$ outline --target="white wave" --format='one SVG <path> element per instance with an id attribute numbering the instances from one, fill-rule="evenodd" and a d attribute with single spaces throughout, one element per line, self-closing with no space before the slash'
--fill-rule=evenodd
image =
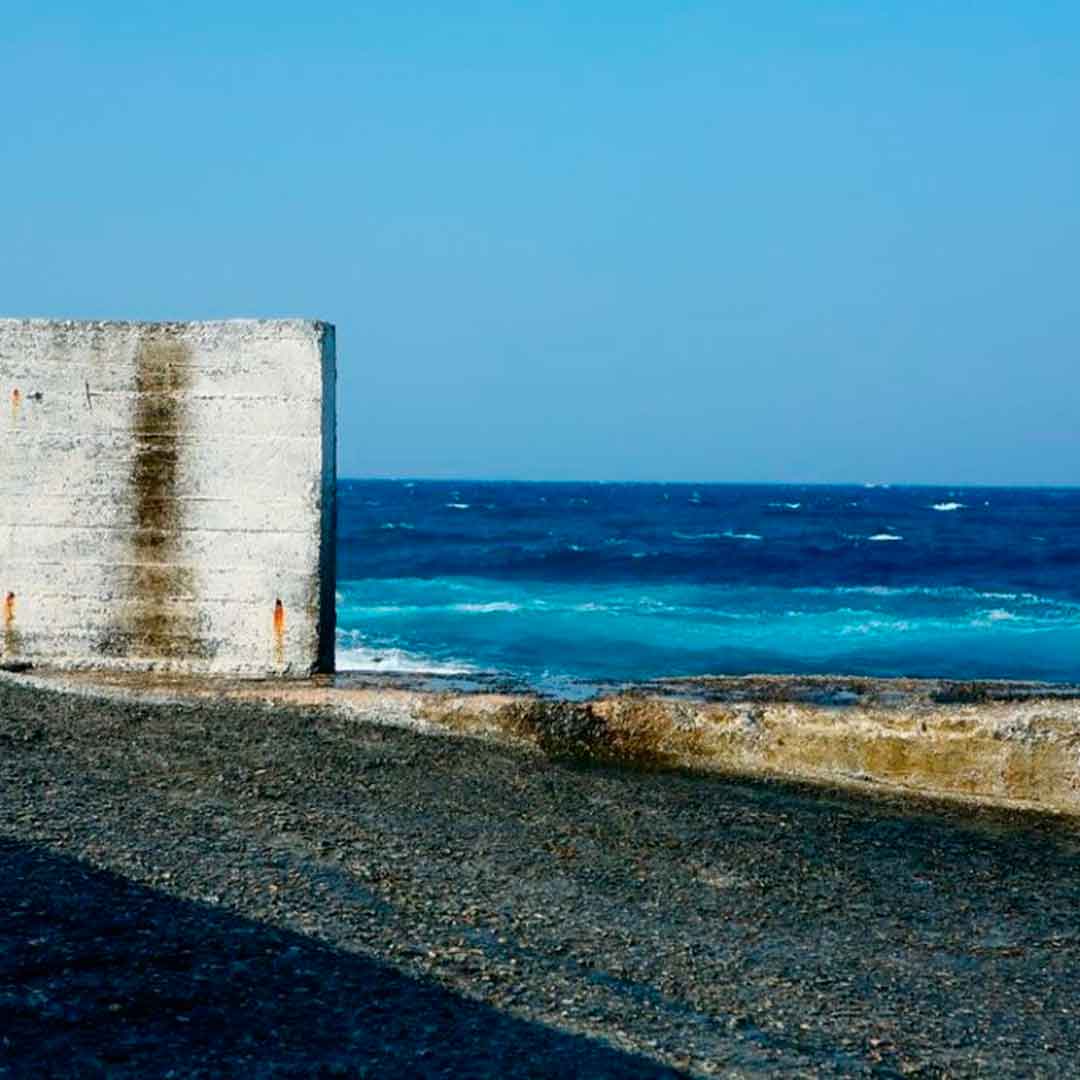
<path id="1" fill-rule="evenodd" d="M 505 601 L 496 601 L 484 603 L 465 603 L 452 605 L 450 610 L 466 613 L 489 613 L 504 612 L 509 613 L 521 611 L 521 604 Z"/>
<path id="2" fill-rule="evenodd" d="M 470 508 L 470 504 L 458 502 L 453 502 L 445 504 L 447 508 L 462 510 L 466 510 Z"/>
<path id="3" fill-rule="evenodd" d="M 932 509 L 939 512 L 950 512 L 965 508 L 965 504 L 957 502 L 943 502 L 939 503 L 933 504 Z"/>
<path id="4" fill-rule="evenodd" d="M 406 615 L 429 614 L 441 612 L 454 612 L 467 614 L 497 612 L 515 612 L 521 610 L 522 605 L 506 601 L 447 604 L 379 604 L 349 605 L 347 609 L 351 620 L 388 615 Z"/>
<path id="5" fill-rule="evenodd" d="M 380 526 L 380 530 L 395 530 L 399 529 L 406 530 L 414 530 L 415 526 L 411 523 L 403 522 L 393 523 L 395 522 L 386 522 Z"/>
<path id="6" fill-rule="evenodd" d="M 895 534 L 887 533 L 878 533 L 868 537 L 867 540 L 874 542 L 893 542 L 902 541 L 903 537 Z"/>
<path id="7" fill-rule="evenodd" d="M 801 508 L 801 502 L 771 502 L 768 504 L 770 508 L 796 510 Z"/>
<path id="8" fill-rule="evenodd" d="M 985 628 L 1005 624 L 1017 631 L 1034 632 L 1063 628 L 1076 629 L 1076 614 L 1069 612 L 1054 612 L 1049 615 L 1042 613 L 1018 613 L 1003 609 L 993 609 L 979 612 L 977 617 L 971 620 L 970 626 Z"/>
<path id="9" fill-rule="evenodd" d="M 477 669 L 465 663 L 443 662 L 395 648 L 380 649 L 357 645 L 344 646 L 339 644 L 336 655 L 336 664 L 339 671 L 350 671 L 378 673 L 463 676 L 477 673 Z"/>
<path id="10" fill-rule="evenodd" d="M 838 586 L 830 588 L 808 587 L 793 590 L 797 592 L 818 595 L 865 595 L 881 597 L 896 596 L 925 596 L 937 598 L 995 597 L 1012 598 L 1006 594 L 986 594 L 959 587 L 927 587 L 921 586 L 901 587 L 881 585 L 868 585 L 864 586 Z"/>
<path id="11" fill-rule="evenodd" d="M 986 591 L 960 586 L 911 586 L 903 587 L 879 585 L 839 586 L 831 588 L 807 587 L 793 590 L 800 593 L 826 596 L 835 594 L 846 595 L 865 595 L 882 597 L 903 596 L 923 596 L 934 599 L 953 600 L 991 600 L 1017 602 L 1028 605 L 1050 606 L 1067 611 L 1080 611 L 1080 605 L 1068 600 L 1051 598 L 1028 592 L 1022 593 L 999 591 Z"/>
<path id="12" fill-rule="evenodd" d="M 896 620 L 871 619 L 865 622 L 843 626 L 840 630 L 840 635 L 868 635 L 881 633 L 910 632 L 913 628 L 909 621 Z"/>
<path id="13" fill-rule="evenodd" d="M 574 544 L 567 545 L 569 551 L 577 552 L 579 553 L 586 550 L 586 548 L 580 545 Z"/>
<path id="14" fill-rule="evenodd" d="M 921 595 L 938 592 L 935 589 L 928 590 L 920 587 L 910 588 L 905 588 L 880 585 L 872 585 L 868 586 L 841 586 L 833 588 L 820 588 L 816 587 L 795 591 L 804 591 L 822 595 L 839 594 L 859 594 L 877 596 L 910 595 Z"/>
<path id="15" fill-rule="evenodd" d="M 690 541 L 727 539 L 762 540 L 763 536 L 753 533 L 742 533 L 729 530 L 720 533 L 713 532 L 695 533 L 686 533 L 678 531 L 673 531 L 672 536 L 679 539 Z"/>
<path id="16" fill-rule="evenodd" d="M 354 617 L 405 614 L 414 614 L 429 611 L 434 609 L 414 604 L 370 604 L 366 605 L 349 605 L 348 610 L 350 615 Z"/>
<path id="17" fill-rule="evenodd" d="M 1045 630 L 1066 624 L 1074 624 L 1072 619 L 1062 620 L 1058 618 L 1047 619 L 1040 616 L 1022 615 L 1003 609 L 994 609 L 977 612 L 967 625 L 976 629 L 987 629 L 1004 624 L 1018 630 L 1028 631 Z"/>

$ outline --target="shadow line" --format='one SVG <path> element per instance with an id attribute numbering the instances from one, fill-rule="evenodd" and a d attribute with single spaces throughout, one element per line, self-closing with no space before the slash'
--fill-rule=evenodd
<path id="1" fill-rule="evenodd" d="M 597 1041 L 508 1015 L 366 957 L 338 950 L 301 935 L 168 895 L 45 849 L 0 837 L 0 1077 L 305 1076 L 499 1076 L 673 1077 L 681 1074 Z"/>

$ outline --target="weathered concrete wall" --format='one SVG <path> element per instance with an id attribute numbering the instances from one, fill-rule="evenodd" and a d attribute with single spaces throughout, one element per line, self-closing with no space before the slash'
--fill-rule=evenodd
<path id="1" fill-rule="evenodd" d="M 332 669 L 334 641 L 335 353 L 333 326 L 301 320 L 153 324 L 0 320 L 0 513 L 0 663 L 29 662 L 65 668 L 85 667 L 296 676 Z"/>

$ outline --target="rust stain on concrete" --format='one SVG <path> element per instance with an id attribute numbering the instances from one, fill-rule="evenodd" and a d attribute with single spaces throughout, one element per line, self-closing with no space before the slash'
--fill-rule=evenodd
<path id="1" fill-rule="evenodd" d="M 159 331 L 146 334 L 140 342 L 136 358 L 135 394 L 131 425 L 134 448 L 128 485 L 132 500 L 131 565 L 125 570 L 120 615 L 99 647 L 103 655 L 151 659 L 207 658 L 213 653 L 200 634 L 198 616 L 189 603 L 195 592 L 194 570 L 180 562 L 183 510 L 180 494 L 181 464 L 181 439 L 188 429 L 186 397 L 194 374 L 190 347 L 170 334 Z"/>
<path id="2" fill-rule="evenodd" d="M 275 603 L 273 617 L 274 649 L 274 662 L 279 667 L 284 665 L 285 608 L 281 598 L 276 598 Z"/>
<path id="3" fill-rule="evenodd" d="M 3 602 L 3 650 L 4 656 L 10 658 L 18 655 L 20 651 L 19 635 L 15 623 L 15 616 L 16 596 L 14 592 L 8 591 Z"/>
<path id="4" fill-rule="evenodd" d="M 13 421 L 17 421 L 19 417 L 22 399 L 21 391 L 15 387 L 11 392 L 11 412 Z"/>

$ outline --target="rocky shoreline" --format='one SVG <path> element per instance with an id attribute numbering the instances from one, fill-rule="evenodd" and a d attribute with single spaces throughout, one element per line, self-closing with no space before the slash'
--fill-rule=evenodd
<path id="1" fill-rule="evenodd" d="M 689 676 L 645 680 L 633 683 L 580 682 L 571 700 L 582 701 L 622 694 L 666 696 L 720 703 L 731 703 L 750 700 L 765 703 L 797 703 L 838 707 L 855 705 L 978 704 L 1034 700 L 1080 700 L 1080 683 L 1055 683 L 1010 679 L 961 680 L 934 678 L 859 676 L 837 674 L 795 675 Z M 332 677 L 332 685 L 339 689 L 394 689 L 433 693 L 497 693 L 565 700 L 567 695 L 544 694 L 501 676 L 443 676 L 412 673 L 345 672 Z"/>
<path id="2" fill-rule="evenodd" d="M 365 709 L 189 697 L 168 702 L 49 691 L 8 678 L 0 688 L 0 1076 L 763 1075 L 1061 1076 L 1080 1070 L 1077 909 L 1080 905 L 1080 832 L 1074 820 L 985 807 L 928 805 L 900 794 L 871 799 L 769 780 L 732 780 L 659 763 L 629 769 L 535 742 L 433 737 L 435 721 L 401 722 L 416 701 L 382 694 Z"/>

